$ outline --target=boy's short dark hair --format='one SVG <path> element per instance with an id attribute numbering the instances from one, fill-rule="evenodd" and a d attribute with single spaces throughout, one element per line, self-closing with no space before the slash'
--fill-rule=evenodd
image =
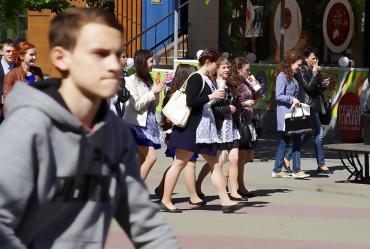
<path id="1" fill-rule="evenodd" d="M 70 8 L 56 15 L 52 20 L 49 29 L 49 44 L 51 49 L 56 46 L 60 46 L 68 50 L 73 50 L 76 44 L 78 35 L 81 29 L 84 25 L 92 23 L 99 24 L 103 24 L 113 28 L 121 32 L 123 31 L 123 29 L 116 19 L 113 13 L 107 11 L 107 10 L 96 8 Z"/>
<path id="2" fill-rule="evenodd" d="M 4 45 L 6 44 L 14 46 L 14 41 L 10 39 L 3 39 L 5 40 L 1 40 L 0 45 L 0 50 L 2 50 Z"/>

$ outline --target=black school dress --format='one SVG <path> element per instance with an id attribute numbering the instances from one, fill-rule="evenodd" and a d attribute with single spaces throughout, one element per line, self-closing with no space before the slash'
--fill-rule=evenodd
<path id="1" fill-rule="evenodd" d="M 199 124 L 202 117 L 202 113 L 203 107 L 209 100 L 208 95 L 212 93 L 211 88 L 205 83 L 201 94 L 199 94 L 202 88 L 203 82 L 202 76 L 199 74 L 195 74 L 189 78 L 185 92 L 187 96 L 187 105 L 192 108 L 187 125 L 184 128 L 175 126 L 174 125 L 173 129 L 168 146 L 173 148 L 180 149 L 195 153 L 202 154 L 206 154 L 210 155 L 215 156 L 217 152 L 217 143 L 207 144 L 203 143 L 199 144 L 196 144 L 196 129 Z"/>

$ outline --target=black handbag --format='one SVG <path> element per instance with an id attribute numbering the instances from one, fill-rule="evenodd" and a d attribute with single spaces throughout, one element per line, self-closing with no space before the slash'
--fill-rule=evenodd
<path id="1" fill-rule="evenodd" d="M 128 89 L 125 87 L 125 83 L 123 82 L 122 82 L 119 88 L 117 93 L 118 97 L 118 101 L 124 104 L 130 97 L 130 93 Z"/>
<path id="2" fill-rule="evenodd" d="M 310 115 L 305 114 L 305 113 L 302 106 L 298 106 L 300 107 L 294 107 L 291 111 L 291 116 L 289 117 L 285 116 L 285 132 L 287 136 L 300 135 L 300 134 L 311 133 L 312 131 L 312 125 Z M 299 112 L 299 109 L 301 109 L 301 112 Z"/>
<path id="3" fill-rule="evenodd" d="M 246 119 L 240 118 L 240 142 L 239 140 L 240 145 L 250 145 L 252 140 L 252 135 L 249 127 L 249 123 L 245 120 Z"/>
<path id="4" fill-rule="evenodd" d="M 368 100 L 370 96 L 370 92 L 368 91 L 365 93 L 366 95 L 364 103 L 365 107 L 363 111 L 363 124 L 362 137 L 364 141 L 364 144 L 369 145 L 370 145 L 370 109 L 368 106 Z"/>
<path id="5" fill-rule="evenodd" d="M 115 106 L 117 113 L 119 117 L 123 117 L 125 110 L 125 102 L 131 97 L 130 92 L 125 86 L 125 81 L 123 76 L 121 79 L 122 80 L 118 90 L 117 92 L 118 100 L 115 104 Z"/>
<path id="6" fill-rule="evenodd" d="M 369 145 L 370 145 L 370 113 L 364 116 L 363 130 L 362 133 L 362 137 L 364 141 L 364 144 Z"/>
<path id="7" fill-rule="evenodd" d="M 332 106 L 331 102 L 327 101 L 326 102 L 322 96 L 321 99 L 321 110 L 319 114 L 319 119 L 320 117 L 321 124 L 326 125 L 328 125 L 330 123 L 331 119 Z"/>

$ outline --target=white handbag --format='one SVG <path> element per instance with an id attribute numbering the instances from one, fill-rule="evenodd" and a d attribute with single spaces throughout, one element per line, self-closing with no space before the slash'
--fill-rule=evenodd
<path id="1" fill-rule="evenodd" d="M 310 115 L 310 106 L 306 104 L 302 103 L 297 107 L 291 107 L 285 114 L 285 132 L 287 136 L 294 135 L 303 134 L 312 132 L 312 125 Z"/>
<path id="2" fill-rule="evenodd" d="M 176 91 L 171 97 L 166 105 L 163 107 L 162 112 L 172 123 L 172 124 L 177 126 L 180 127 L 185 127 L 189 118 L 191 110 L 191 109 L 192 108 L 187 106 L 185 90 L 186 90 L 187 83 L 190 77 L 194 75 L 196 72 L 190 75 L 181 87 L 181 88 Z M 203 82 L 202 91 L 201 89 L 200 94 L 203 90 L 204 86 L 204 80 L 202 75 Z"/>

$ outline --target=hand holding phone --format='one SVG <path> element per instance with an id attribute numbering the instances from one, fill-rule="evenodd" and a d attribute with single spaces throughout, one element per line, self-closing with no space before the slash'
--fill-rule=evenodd
<path id="1" fill-rule="evenodd" d="M 322 81 L 322 85 L 326 87 L 330 84 L 330 79 L 332 78 L 328 77 L 330 78 L 327 78 Z"/>
<path id="2" fill-rule="evenodd" d="M 318 72 L 319 70 L 319 68 L 318 61 L 319 63 L 318 59 L 317 59 L 314 65 L 313 66 L 312 72 L 313 71 L 314 72 Z"/>

